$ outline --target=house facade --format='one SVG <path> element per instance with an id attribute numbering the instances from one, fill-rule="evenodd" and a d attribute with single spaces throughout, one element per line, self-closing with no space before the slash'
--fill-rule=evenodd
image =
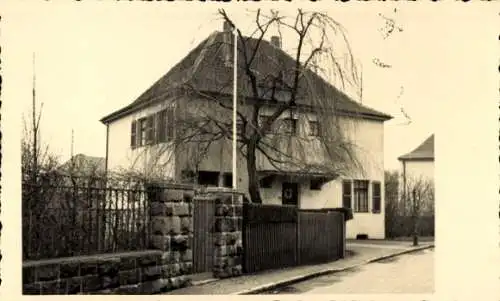
<path id="1" fill-rule="evenodd" d="M 403 155 L 398 158 L 401 164 L 401 180 L 399 181 L 401 186 L 399 190 L 400 195 L 400 199 L 405 199 L 401 197 L 405 195 L 410 196 L 412 192 L 407 190 L 415 189 L 420 190 L 425 190 L 425 186 L 432 186 L 432 202 L 434 202 L 434 195 L 433 191 L 434 179 L 434 134 L 432 134 L 417 147 L 409 153 Z"/>
<path id="2" fill-rule="evenodd" d="M 403 155 L 398 158 L 401 164 L 401 173 L 403 177 L 407 180 L 411 178 L 428 180 L 434 182 L 434 134 L 432 134 L 416 148 L 407 154 Z"/>
<path id="3" fill-rule="evenodd" d="M 181 148 L 173 146 L 177 136 L 179 120 L 186 120 L 182 116 L 195 112 L 205 112 L 215 106 L 214 89 L 220 95 L 224 95 L 220 88 L 210 89 L 225 76 L 232 76 L 232 67 L 223 66 L 228 53 L 210 53 L 210 45 L 215 45 L 218 40 L 223 40 L 227 30 L 213 34 L 193 50 L 133 103 L 105 117 L 101 121 L 107 126 L 106 167 L 108 171 L 131 168 L 146 173 L 158 173 L 177 182 L 182 181 L 205 186 L 232 187 L 232 145 L 230 137 L 220 139 L 215 137 L 209 142 L 190 143 L 191 147 Z M 257 154 L 256 163 L 263 203 L 295 205 L 304 209 L 351 207 L 355 217 L 347 223 L 347 238 L 354 238 L 361 235 L 371 238 L 384 238 L 384 123 L 392 117 L 362 105 L 338 91 L 338 102 L 337 117 L 344 136 L 356 146 L 354 150 L 362 168 L 352 168 L 348 174 L 338 175 L 325 172 L 321 170 L 279 169 L 261 154 Z M 314 147 L 317 142 L 318 122 L 314 113 L 306 110 L 284 112 L 275 123 L 283 125 L 275 131 L 284 131 L 291 137 L 289 141 L 300 138 L 307 139 L 310 146 L 303 155 L 306 159 L 321 165 L 324 159 Z M 248 195 L 248 178 L 246 158 L 238 151 L 237 166 L 237 189 Z M 270 48 L 272 54 L 287 56 L 279 48 L 282 42 L 273 37 L 270 42 L 262 41 L 264 51 Z M 276 110 L 276 104 L 262 104 L 259 115 L 259 123 Z M 196 90 L 205 93 L 179 93 L 182 84 L 198 85 Z M 232 112 L 218 108 L 214 110 L 217 119 L 227 117 Z M 238 112 L 244 112 L 249 105 L 244 100 L 239 106 Z M 217 55 L 221 56 L 221 66 L 213 64 Z M 291 143 L 290 152 L 299 151 Z M 209 60 L 212 65 L 204 65 Z M 211 96 L 204 97 L 209 91 Z"/>

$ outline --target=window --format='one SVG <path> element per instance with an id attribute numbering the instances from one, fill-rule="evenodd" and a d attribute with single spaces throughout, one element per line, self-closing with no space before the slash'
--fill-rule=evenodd
<path id="1" fill-rule="evenodd" d="M 381 211 L 381 186 L 380 182 L 373 182 L 372 185 L 372 201 L 373 203 L 372 208 L 372 212 L 375 213 L 380 213 Z"/>
<path id="2" fill-rule="evenodd" d="M 158 141 L 159 143 L 166 142 L 166 122 L 167 114 L 166 110 L 163 110 L 158 113 L 157 123 L 158 135 L 157 133 Z"/>
<path id="3" fill-rule="evenodd" d="M 166 142 L 170 139 L 173 139 L 175 132 L 174 118 L 175 118 L 173 106 L 172 107 L 156 113 L 132 122 L 131 129 L 131 147 L 134 148 L 141 146 L 159 143 Z"/>
<path id="4" fill-rule="evenodd" d="M 199 185 L 208 186 L 218 186 L 219 178 L 219 172 L 201 171 L 199 171 L 198 174 L 198 183 Z"/>
<path id="5" fill-rule="evenodd" d="M 156 121 L 157 127 L 156 125 L 157 131 L 157 143 L 161 143 L 166 142 L 174 138 L 175 130 L 175 120 L 174 107 L 169 108 L 165 109 L 156 114 L 157 116 Z"/>
<path id="6" fill-rule="evenodd" d="M 318 137 L 319 135 L 319 123 L 316 121 L 309 121 L 309 135 L 312 136 Z"/>
<path id="7" fill-rule="evenodd" d="M 223 185 L 224 187 L 228 187 L 231 188 L 232 186 L 232 173 L 225 173 L 223 176 Z"/>
<path id="8" fill-rule="evenodd" d="M 166 110 L 167 118 L 166 122 L 166 126 L 167 130 L 166 129 L 167 138 L 170 140 L 174 139 L 175 135 L 175 114 L 174 109 L 175 108 L 171 107 L 167 109 Z"/>
<path id="9" fill-rule="evenodd" d="M 352 208 L 351 202 L 352 200 L 352 188 L 351 181 L 345 180 L 347 181 L 343 181 L 342 186 L 343 187 L 342 190 L 343 190 L 342 195 L 342 206 L 345 208 Z"/>
<path id="10" fill-rule="evenodd" d="M 314 179 L 310 181 L 310 190 L 321 190 L 322 185 L 323 183 L 322 181 L 317 179 Z"/>
<path id="11" fill-rule="evenodd" d="M 355 180 L 354 183 L 354 208 L 355 212 L 368 212 L 368 181 L 364 180 Z"/>
<path id="12" fill-rule="evenodd" d="M 147 119 L 145 118 L 143 118 L 139 120 L 139 129 L 138 146 L 144 146 L 146 143 L 146 135 L 147 123 Z"/>
<path id="13" fill-rule="evenodd" d="M 146 118 L 146 144 L 152 144 L 155 142 L 154 121 L 154 115 L 151 115 Z"/>
<path id="14" fill-rule="evenodd" d="M 183 170 L 181 173 L 182 182 L 187 183 L 195 183 L 196 181 L 196 174 L 194 171 L 188 170 Z"/>
<path id="15" fill-rule="evenodd" d="M 262 127 L 266 121 L 271 117 L 269 116 L 261 115 L 259 118 L 259 126 L 261 126 Z M 270 128 L 266 133 L 272 132 L 272 124 Z"/>
<path id="16" fill-rule="evenodd" d="M 282 127 L 284 135 L 285 134 L 291 135 L 295 135 L 297 131 L 297 119 L 287 118 L 282 120 L 283 123 Z"/>
<path id="17" fill-rule="evenodd" d="M 273 181 L 273 177 L 271 176 L 266 176 L 260 180 L 260 185 L 258 185 L 262 188 L 272 188 Z"/>
<path id="18" fill-rule="evenodd" d="M 134 119 L 131 124 L 131 148 L 134 149 L 136 148 L 137 141 L 137 137 L 136 132 L 137 123 Z"/>

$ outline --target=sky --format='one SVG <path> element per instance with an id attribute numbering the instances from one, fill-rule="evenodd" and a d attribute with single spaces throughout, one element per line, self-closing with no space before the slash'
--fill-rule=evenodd
<path id="1" fill-rule="evenodd" d="M 17 53 L 12 62 L 20 68 L 14 80 L 25 83 L 26 90 L 19 93 L 22 114 L 29 116 L 31 108 L 32 57 L 35 52 L 36 87 L 37 101 L 44 104 L 41 124 L 41 138 L 63 161 L 69 159 L 71 152 L 71 135 L 74 130 L 74 154 L 81 153 L 93 156 L 105 156 L 106 128 L 99 120 L 106 115 L 131 103 L 202 40 L 215 30 L 221 30 L 222 22 L 217 15 L 216 6 L 186 8 L 178 5 L 153 9 L 148 5 L 46 5 L 35 7 L 12 8 L 7 17 L 7 28 L 13 28 L 4 35 L 13 40 L 6 49 Z M 438 10 L 420 10 L 405 6 L 386 5 L 370 10 L 345 7 L 322 9 L 345 27 L 354 58 L 361 63 L 363 72 L 363 104 L 395 117 L 384 125 L 385 169 L 399 168 L 397 157 L 412 150 L 433 133 L 443 112 L 439 112 L 437 104 L 442 100 L 436 97 L 441 77 L 437 66 L 442 58 L 436 53 L 443 53 L 446 25 L 439 24 Z M 227 8 L 228 13 L 243 29 L 250 28 L 254 16 L 241 6 Z M 385 40 L 378 29 L 385 27 L 385 20 L 381 15 L 394 19 L 401 32 L 396 31 Z M 375 58 L 393 67 L 381 68 L 372 63 Z M 284 37 L 283 47 L 292 47 L 295 40 Z M 293 14 L 296 8 L 280 8 L 283 14 Z M 401 112 L 401 107 L 411 117 L 410 124 Z M 30 22 L 21 22 L 29 18 Z"/>

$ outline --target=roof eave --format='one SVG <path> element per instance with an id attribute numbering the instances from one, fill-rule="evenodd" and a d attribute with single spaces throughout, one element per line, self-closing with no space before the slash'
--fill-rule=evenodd
<path id="1" fill-rule="evenodd" d="M 393 117 L 389 115 L 383 114 L 384 113 L 378 114 L 364 113 L 360 112 L 343 110 L 338 110 L 338 116 L 356 117 L 360 118 L 365 119 L 380 121 L 384 122 L 393 119 Z"/>
<path id="2" fill-rule="evenodd" d="M 147 101 L 139 103 L 134 103 L 130 104 L 125 107 L 114 112 L 100 119 L 100 123 L 101 122 L 106 125 L 116 120 L 126 116 L 141 109 L 159 102 L 162 100 L 158 100 L 154 101 Z M 366 119 L 375 120 L 384 122 L 393 119 L 393 117 L 384 113 L 378 114 L 362 113 L 353 111 L 339 110 L 339 115 L 353 117 L 358 117 Z"/>
<path id="3" fill-rule="evenodd" d="M 433 161 L 434 159 L 435 158 L 431 156 L 421 157 L 414 157 L 406 156 L 407 155 L 398 157 L 398 160 L 401 161 Z"/>
<path id="4" fill-rule="evenodd" d="M 116 111 L 100 119 L 100 120 L 103 124 L 107 125 L 112 122 L 121 118 L 129 115 L 139 110 L 161 102 L 165 100 L 165 98 L 160 98 L 158 99 L 145 101 L 140 103 L 134 102 L 128 105 L 123 108 Z M 168 98 L 168 95 L 164 96 Z M 173 89 L 172 91 L 169 92 L 173 92 Z"/>

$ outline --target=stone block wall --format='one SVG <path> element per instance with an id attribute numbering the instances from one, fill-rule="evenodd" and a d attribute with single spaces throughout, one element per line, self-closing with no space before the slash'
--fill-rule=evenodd
<path id="1" fill-rule="evenodd" d="M 216 194 L 215 205 L 215 244 L 213 277 L 218 278 L 225 278 L 238 276 L 242 274 L 242 265 L 243 247 L 242 243 L 243 201 L 243 196 L 238 194 L 234 196 L 229 193 Z"/>
<path id="2" fill-rule="evenodd" d="M 153 294 L 171 290 L 182 286 L 188 282 L 187 277 L 182 274 L 188 267 L 179 261 L 174 269 L 170 258 L 162 251 L 141 251 L 124 253 L 94 256 L 84 256 L 50 260 L 27 262 L 23 263 L 23 294 L 31 295 L 36 294 Z"/>
<path id="3" fill-rule="evenodd" d="M 169 289 L 173 289 L 191 285 L 191 279 L 189 276 L 193 271 L 193 198 L 194 194 L 193 191 L 180 190 L 160 190 L 160 194 L 155 197 L 151 203 L 151 217 L 152 231 L 151 248 L 162 252 L 163 263 L 168 272 L 164 274 L 164 279 L 169 281 Z"/>

